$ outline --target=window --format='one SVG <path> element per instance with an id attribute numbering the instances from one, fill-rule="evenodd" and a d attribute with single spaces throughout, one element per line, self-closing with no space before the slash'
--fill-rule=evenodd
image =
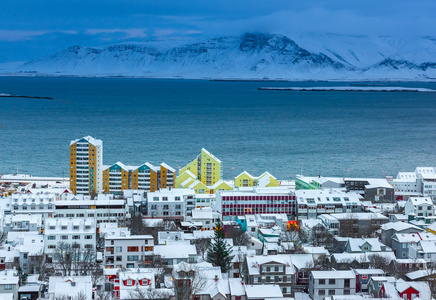
<path id="1" fill-rule="evenodd" d="M 128 257 L 127 255 L 127 260 L 130 261 L 137 261 L 139 260 L 139 256 L 137 255 L 129 255 Z"/>
<path id="2" fill-rule="evenodd" d="M 122 252 L 122 246 L 117 246 L 116 248 L 116 252 Z"/>
<path id="3" fill-rule="evenodd" d="M 328 290 L 328 295 L 335 295 L 335 290 Z"/>
<path id="4" fill-rule="evenodd" d="M 56 238 L 56 236 L 48 236 L 48 240 L 55 240 Z"/>
<path id="5" fill-rule="evenodd" d="M 153 197 L 153 201 L 159 201 L 159 197 Z"/>
<path id="6" fill-rule="evenodd" d="M 344 295 L 350 295 L 350 290 L 349 289 L 345 289 L 344 291 Z"/>
<path id="7" fill-rule="evenodd" d="M 334 285 L 335 283 L 335 279 L 329 279 L 329 283 L 330 285 Z"/>
<path id="8" fill-rule="evenodd" d="M 85 235 L 85 239 L 92 239 L 92 235 Z"/>
<path id="9" fill-rule="evenodd" d="M 4 285 L 4 289 L 7 290 L 12 290 L 12 285 L 7 284 L 9 285 Z"/>
<path id="10" fill-rule="evenodd" d="M 318 293 L 318 295 L 325 295 L 325 290 L 319 290 Z"/>
<path id="11" fill-rule="evenodd" d="M 64 235 L 60 238 L 63 240 L 67 240 L 68 239 L 68 235 Z"/>
<path id="12" fill-rule="evenodd" d="M 325 279 L 319 279 L 319 283 L 320 285 L 324 285 L 325 283 Z"/>
<path id="13" fill-rule="evenodd" d="M 127 247 L 127 251 L 130 252 L 137 252 L 139 251 L 139 247 L 137 246 L 129 246 L 131 247 Z"/>
<path id="14" fill-rule="evenodd" d="M 122 261 L 122 256 L 116 256 L 116 261 Z"/>

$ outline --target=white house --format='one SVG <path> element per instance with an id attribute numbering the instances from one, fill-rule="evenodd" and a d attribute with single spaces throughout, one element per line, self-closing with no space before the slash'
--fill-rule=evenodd
<path id="1" fill-rule="evenodd" d="M 407 200 L 405 207 L 405 214 L 408 215 L 412 215 L 418 218 L 421 217 L 430 217 L 435 216 L 434 206 L 432 201 L 430 197 L 412 197 Z"/>
<path id="2" fill-rule="evenodd" d="M 343 295 L 355 295 L 356 291 L 356 277 L 352 271 L 312 271 L 309 276 L 309 295 L 315 300 L 321 300 L 328 296 Z"/>
<path id="3" fill-rule="evenodd" d="M 53 276 L 49 278 L 49 287 L 48 294 L 50 300 L 54 300 L 58 297 L 67 296 L 72 297 L 76 297 L 80 296 L 80 300 L 92 300 L 92 283 L 91 276 L 80 276 L 58 277 Z"/>
<path id="4" fill-rule="evenodd" d="M 50 218 L 46 220 L 46 224 L 44 234 L 45 253 L 52 253 L 60 241 L 69 244 L 78 243 L 82 249 L 89 249 L 96 250 L 96 224 L 94 218 Z"/>

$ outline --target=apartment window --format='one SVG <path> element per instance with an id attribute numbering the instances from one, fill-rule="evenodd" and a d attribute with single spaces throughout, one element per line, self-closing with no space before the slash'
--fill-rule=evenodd
<path id="1" fill-rule="evenodd" d="M 116 256 L 116 261 L 122 261 L 122 256 Z"/>
<path id="2" fill-rule="evenodd" d="M 328 295 L 335 295 L 335 290 L 328 290 Z"/>
<path id="3" fill-rule="evenodd" d="M 335 279 L 329 279 L 329 283 L 330 285 L 334 285 L 335 283 Z"/>
<path id="4" fill-rule="evenodd" d="M 319 279 L 319 283 L 320 285 L 324 285 L 325 283 L 325 279 Z"/>
<path id="5" fill-rule="evenodd" d="M 159 201 L 159 197 L 153 197 L 153 201 Z"/>
<path id="6" fill-rule="evenodd" d="M 63 240 L 67 240 L 68 239 L 68 235 L 63 235 L 61 239 Z"/>
<path id="7" fill-rule="evenodd" d="M 168 197 L 162 197 L 163 202 L 164 201 L 168 201 Z"/>
<path id="8" fill-rule="evenodd" d="M 7 290 L 12 290 L 12 285 L 4 285 L 4 289 Z"/>
<path id="9" fill-rule="evenodd" d="M 67 230 L 67 226 L 64 225 L 62 226 L 61 227 L 62 230 Z"/>
<path id="10" fill-rule="evenodd" d="M 54 249 L 57 247 L 54 245 L 48 245 L 48 249 Z"/>
<path id="11" fill-rule="evenodd" d="M 349 286 L 350 288 L 350 279 L 345 279 L 344 282 L 344 287 L 348 288 Z"/>
<path id="12" fill-rule="evenodd" d="M 130 255 L 128 256 L 127 257 L 127 261 L 137 261 L 139 260 L 139 256 L 137 255 Z"/>
<path id="13" fill-rule="evenodd" d="M 74 230 L 78 230 L 79 228 L 79 226 L 78 225 L 74 225 L 73 228 Z"/>
<path id="14" fill-rule="evenodd" d="M 56 238 L 56 236 L 52 235 L 54 236 L 48 236 L 48 240 L 55 240 Z"/>
<path id="15" fill-rule="evenodd" d="M 92 235 L 85 235 L 85 239 L 92 239 Z"/>
<path id="16" fill-rule="evenodd" d="M 122 246 L 117 246 L 116 248 L 116 252 L 122 252 Z"/>
<path id="17" fill-rule="evenodd" d="M 151 210 L 156 210 L 157 209 L 157 205 L 151 205 Z"/>
<path id="18" fill-rule="evenodd" d="M 127 246 L 127 251 L 130 252 L 137 252 L 139 251 L 139 247 L 135 246 L 129 246 L 128 248 Z"/>
<path id="19" fill-rule="evenodd" d="M 153 247 L 147 246 L 145 248 L 144 246 L 144 251 L 153 251 Z"/>
<path id="20" fill-rule="evenodd" d="M 344 291 L 344 295 L 350 295 L 350 290 L 349 289 L 345 289 Z"/>
<path id="21" fill-rule="evenodd" d="M 165 205 L 164 204 L 163 209 L 169 209 L 169 205 Z"/>
<path id="22" fill-rule="evenodd" d="M 180 199 L 181 201 L 180 196 L 175 196 L 175 200 L 178 201 L 180 201 Z"/>
<path id="23" fill-rule="evenodd" d="M 80 236 L 78 235 L 73 235 L 72 238 L 74 240 L 80 239 Z"/>
<path id="24" fill-rule="evenodd" d="M 85 244 L 85 246 L 84 247 L 88 249 L 94 248 L 93 247 L 93 245 L 91 244 Z"/>
<path id="25" fill-rule="evenodd" d="M 318 295 L 323 295 L 321 296 L 325 295 L 325 290 L 319 290 L 318 293 Z"/>

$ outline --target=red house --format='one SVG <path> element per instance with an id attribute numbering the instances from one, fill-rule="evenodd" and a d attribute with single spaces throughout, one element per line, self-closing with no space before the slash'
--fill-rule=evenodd
<path id="1" fill-rule="evenodd" d="M 407 282 L 400 279 L 395 282 L 385 282 L 379 292 L 379 298 L 385 298 L 398 296 L 402 299 L 412 300 L 418 297 L 421 299 L 431 299 L 431 294 L 429 285 L 425 282 Z"/>

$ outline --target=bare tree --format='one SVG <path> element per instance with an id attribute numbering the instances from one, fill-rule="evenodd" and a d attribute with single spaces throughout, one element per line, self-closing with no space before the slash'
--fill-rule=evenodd
<path id="1" fill-rule="evenodd" d="M 210 239 L 208 238 L 198 238 L 200 239 L 195 239 L 192 243 L 196 246 L 197 252 L 201 254 L 204 261 L 205 257 L 204 256 L 208 249 L 210 244 Z"/>
<path id="2" fill-rule="evenodd" d="M 226 226 L 225 230 L 225 234 L 226 238 L 232 238 L 234 247 L 235 246 L 246 246 L 250 239 L 250 235 L 248 233 L 243 231 L 239 226 Z"/>
<path id="3" fill-rule="evenodd" d="M 69 295 L 61 294 L 54 297 L 55 300 L 92 300 L 87 297 L 86 294 L 81 291 L 82 292 L 80 292 L 73 296 Z"/>
<path id="4" fill-rule="evenodd" d="M 97 290 L 95 294 L 95 300 L 113 300 L 114 298 L 113 292 L 111 291 L 106 291 L 103 289 L 99 289 L 101 290 Z"/>
<path id="5" fill-rule="evenodd" d="M 144 300 L 148 299 L 153 300 L 157 300 L 161 299 L 164 300 L 169 299 L 172 297 L 173 293 L 170 291 L 166 289 L 151 289 L 153 288 L 145 289 L 141 289 L 137 288 L 136 290 L 130 292 L 129 296 L 125 299 L 132 300 Z"/>
<path id="6" fill-rule="evenodd" d="M 102 275 L 102 271 L 99 263 L 96 262 L 96 254 L 94 250 L 89 248 L 83 249 L 78 243 L 68 244 L 70 243 L 59 242 L 54 251 L 52 255 L 54 261 L 53 264 L 63 272 L 63 276 L 78 275 L 84 276 L 90 274 L 94 281 L 95 281 Z"/>
<path id="7" fill-rule="evenodd" d="M 208 282 L 205 276 L 201 270 L 197 266 L 190 264 L 185 264 L 186 268 L 178 271 L 175 275 L 174 287 L 175 295 L 177 300 L 190 300 L 194 298 L 192 297 L 207 287 Z"/>
<path id="8" fill-rule="evenodd" d="M 69 276 L 71 275 L 72 263 L 72 249 L 71 244 L 63 242 L 59 242 L 56 247 L 52 255 L 53 259 L 56 263 L 57 266 L 62 270 L 63 274 L 63 276 Z"/>

